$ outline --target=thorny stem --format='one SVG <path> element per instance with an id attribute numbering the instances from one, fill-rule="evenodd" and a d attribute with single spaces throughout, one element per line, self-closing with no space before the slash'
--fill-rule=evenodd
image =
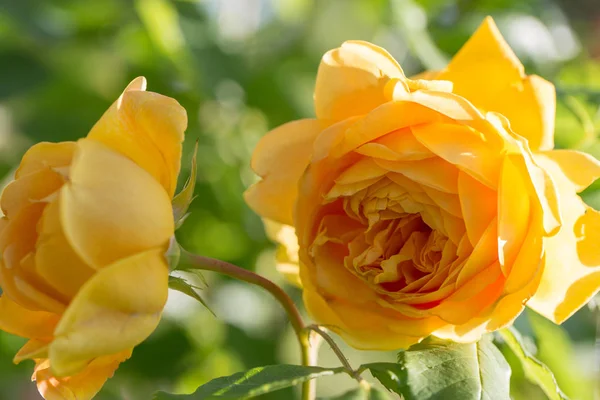
<path id="1" fill-rule="evenodd" d="M 269 280 L 255 273 L 224 261 L 190 253 L 182 249 L 181 254 L 185 266 L 180 270 L 191 269 L 206 270 L 220 273 L 261 287 L 269 292 L 282 305 L 286 312 L 300 344 L 302 365 L 307 366 L 312 366 L 316 364 L 317 358 L 318 342 L 313 340 L 311 344 L 311 331 L 306 329 L 300 313 L 291 299 L 280 287 Z M 302 393 L 302 400 L 313 400 L 316 396 L 316 382 L 314 379 L 303 382 Z"/>
<path id="2" fill-rule="evenodd" d="M 306 327 L 306 331 L 312 331 L 316 333 L 322 337 L 329 345 L 344 367 L 350 375 L 362 385 L 366 385 L 366 381 L 362 377 L 358 371 L 353 369 L 348 360 L 330 335 L 326 333 L 327 332 L 316 325 L 310 325 Z"/>

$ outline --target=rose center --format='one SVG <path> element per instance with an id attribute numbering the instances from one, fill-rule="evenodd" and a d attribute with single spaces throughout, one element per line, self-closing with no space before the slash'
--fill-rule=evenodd
<path id="1" fill-rule="evenodd" d="M 440 284 L 436 278 L 441 269 L 449 265 L 456 257 L 456 248 L 446 235 L 426 221 L 432 220 L 428 214 L 432 208 L 388 178 L 384 177 L 377 182 L 348 196 L 341 196 L 327 206 L 330 212 L 322 218 L 320 227 L 312 248 L 313 254 L 317 254 L 317 248 L 324 246 L 335 246 L 337 254 L 342 254 L 344 267 L 355 275 L 364 280 L 378 292 L 385 295 L 396 295 L 412 293 L 426 293 L 437 290 Z"/>

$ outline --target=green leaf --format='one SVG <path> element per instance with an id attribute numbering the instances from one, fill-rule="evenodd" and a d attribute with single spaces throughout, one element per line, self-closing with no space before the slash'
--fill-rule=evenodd
<path id="1" fill-rule="evenodd" d="M 172 236 L 170 240 L 169 246 L 165 254 L 169 266 L 169 270 L 172 271 L 176 269 L 179 264 L 181 256 L 181 248 L 175 237 L 176 236 Z"/>
<path id="2" fill-rule="evenodd" d="M 341 395 L 336 397 L 321 398 L 318 400 L 388 400 L 390 399 L 389 395 L 385 392 L 379 389 L 372 387 L 362 387 L 349 391 Z"/>
<path id="3" fill-rule="evenodd" d="M 205 307 L 214 315 L 215 314 L 210 308 L 201 296 L 197 293 L 196 289 L 201 289 L 186 281 L 184 278 L 173 276 L 169 276 L 169 288 L 178 291 L 187 295 L 193 298 L 201 303 Z"/>
<path id="4" fill-rule="evenodd" d="M 194 192 L 197 174 L 197 163 L 198 141 L 196 141 L 193 155 L 190 175 L 183 188 L 172 200 L 173 213 L 175 222 L 176 229 L 180 227 L 186 219 L 189 206 L 194 198 Z"/>
<path id="5" fill-rule="evenodd" d="M 311 367 L 295 365 L 286 365 L 282 364 L 254 368 L 248 371 L 234 374 L 230 376 L 217 378 L 198 388 L 195 393 L 187 395 L 177 395 L 160 392 L 155 394 L 154 400 L 175 400 L 236 399 L 243 400 L 298 384 L 308 380 L 324 376 L 332 375 L 344 372 L 344 368 L 331 368 Z"/>
<path id="6" fill-rule="evenodd" d="M 478 400 L 509 400 L 510 368 L 500 351 L 495 347 L 489 337 L 485 337 L 477 343 L 463 344 L 431 338 L 399 354 L 399 363 L 377 363 L 362 365 L 361 370 L 367 369 L 388 389 L 403 396 L 407 400 L 441 400 L 445 399 Z"/>
<path id="7" fill-rule="evenodd" d="M 527 309 L 526 314 L 533 334 L 534 342 L 537 348 L 535 356 L 553 372 L 554 376 L 560 387 L 567 396 L 577 399 L 594 399 L 595 381 L 593 374 L 589 374 L 576 355 L 569 335 L 563 326 L 558 325 L 529 309 Z M 580 333 L 583 327 L 579 327 Z M 593 334 L 593 331 L 587 334 Z"/>
<path id="8" fill-rule="evenodd" d="M 544 364 L 538 360 L 527 350 L 522 341 L 522 338 L 518 331 L 512 327 L 497 331 L 505 342 L 521 362 L 527 379 L 541 388 L 550 400 L 565 400 L 569 398 L 561 391 L 551 370 Z"/>

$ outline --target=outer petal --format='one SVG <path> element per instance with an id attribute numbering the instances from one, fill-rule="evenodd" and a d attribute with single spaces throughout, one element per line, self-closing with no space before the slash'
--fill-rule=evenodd
<path id="1" fill-rule="evenodd" d="M 571 182 L 577 192 L 582 191 L 600 177 L 600 161 L 589 154 L 574 150 L 553 150 L 543 153 L 544 156 L 558 164 L 566 178 Z"/>
<path id="2" fill-rule="evenodd" d="M 49 167 L 55 169 L 59 169 L 62 167 L 68 167 L 71 163 L 76 146 L 76 142 L 62 142 L 56 143 L 44 142 L 40 142 L 31 147 L 23 156 L 21 163 L 15 174 L 15 178 L 17 179 L 23 176 Z"/>
<path id="3" fill-rule="evenodd" d="M 318 72 L 315 91 L 315 106 L 317 118 L 325 120 L 338 121 L 354 116 L 365 114 L 380 105 L 388 101 L 384 90 L 385 86 L 391 78 L 404 79 L 404 74 L 400 66 L 386 50 L 367 42 L 357 41 L 347 41 L 339 48 L 330 51 L 323 56 Z"/>
<path id="4" fill-rule="evenodd" d="M 420 341 L 426 335 L 420 336 L 412 336 L 405 334 L 399 334 L 389 329 L 389 324 L 395 321 L 390 318 L 386 318 L 373 314 L 368 313 L 358 307 L 353 307 L 348 318 L 354 321 L 353 326 L 348 327 L 333 310 L 331 302 L 326 301 L 314 288 L 304 288 L 303 295 L 304 303 L 309 313 L 316 321 L 337 333 L 349 344 L 355 348 L 366 350 L 395 350 L 408 347 Z M 340 301 L 334 304 L 338 304 L 344 306 Z"/>
<path id="5" fill-rule="evenodd" d="M 63 184 L 65 180 L 64 176 L 48 167 L 26 175 L 21 175 L 21 177 L 9 183 L 2 192 L 1 203 L 3 214 L 9 218 L 14 217 L 23 207 L 36 202 L 42 202 L 46 201 L 58 191 Z"/>
<path id="6" fill-rule="evenodd" d="M 43 216 L 38 225 L 39 235 L 36 246 L 35 259 L 35 270 L 48 284 L 69 300 L 73 298 L 87 280 L 95 274 L 96 270 L 84 262 L 73 249 L 65 236 L 60 220 L 60 199 L 56 198 L 45 209 Z"/>
<path id="7" fill-rule="evenodd" d="M 174 223 L 169 196 L 160 185 L 144 170 L 122 155 L 95 141 L 84 139 L 78 142 L 78 149 L 71 168 L 70 182 L 61 189 L 60 200 L 62 225 L 66 238 L 83 260 L 91 266 L 98 268 L 123 258 L 154 247 L 167 246 L 174 231 Z"/>
<path id="8" fill-rule="evenodd" d="M 518 167 L 515 161 L 515 157 L 510 156 L 506 156 L 502 167 L 500 183 L 498 191 L 498 254 L 500 262 L 504 269 L 508 266 L 512 265 L 522 245 L 530 224 L 531 202 L 527 183 L 523 178 L 524 174 L 522 169 Z"/>
<path id="9" fill-rule="evenodd" d="M 261 216 L 289 225 L 293 225 L 293 210 L 298 191 L 298 182 L 302 174 L 308 165 L 312 152 L 313 142 L 321 130 L 321 123 L 316 120 L 305 119 L 285 124 L 271 131 L 260 140 L 254 151 L 252 161 L 252 169 L 264 179 L 248 189 L 245 194 L 245 199 L 251 208 Z"/>
<path id="10" fill-rule="evenodd" d="M 377 108 L 363 117 L 350 118 L 332 126 L 321 134 L 315 142 L 315 158 L 313 162 L 321 159 L 328 155 L 338 158 L 368 143 L 383 137 L 391 133 L 397 134 L 404 128 L 431 122 L 452 122 L 448 117 L 431 108 L 427 101 L 433 96 L 418 95 L 414 93 L 410 95 L 403 94 L 403 98 L 398 101 L 389 102 Z M 464 111 L 460 116 L 471 118 Z M 455 104 L 457 109 L 461 106 Z"/>
<path id="11" fill-rule="evenodd" d="M 18 364 L 25 360 L 31 359 L 46 358 L 48 350 L 49 343 L 51 342 L 51 338 L 39 340 L 37 339 L 32 339 L 26 342 L 24 346 L 17 352 L 13 359 L 13 363 Z"/>
<path id="12" fill-rule="evenodd" d="M 476 179 L 490 187 L 496 187 L 498 183 L 499 172 L 502 164 L 502 159 L 498 149 L 493 147 L 480 133 L 464 125 L 454 124 L 439 124 L 433 123 L 416 126 L 411 128 L 413 135 L 426 147 L 438 156 L 455 165 Z"/>
<path id="13" fill-rule="evenodd" d="M 493 219 L 497 216 L 498 204 L 498 193 L 486 186 L 465 172 L 461 171 L 458 178 L 458 189 L 463 217 L 465 224 L 468 237 L 472 245 L 475 246 Z"/>
<path id="14" fill-rule="evenodd" d="M 145 78 L 137 78 L 125 90 L 119 99 L 115 102 L 95 125 L 86 137 L 101 142 L 128 157 L 151 174 L 158 180 L 172 197 L 175 191 L 181 160 L 182 143 L 187 125 L 187 115 L 184 108 L 174 99 L 152 92 L 145 92 Z"/>
<path id="15" fill-rule="evenodd" d="M 559 189 L 560 197 L 559 205 L 563 223 L 559 232 L 555 235 L 546 239 L 544 245 L 546 253 L 544 272 L 537 292 L 528 303 L 530 307 L 546 317 L 557 323 L 561 323 L 568 318 L 588 301 L 600 288 L 600 258 L 597 248 L 600 238 L 600 213 L 586 206 L 580 198 L 575 194 L 573 181 L 570 179 L 574 166 L 564 166 L 555 159 L 539 154 L 535 159 L 551 176 Z"/>
<path id="16" fill-rule="evenodd" d="M 32 261 L 38 234 L 36 226 L 44 210 L 45 204 L 40 202 L 31 204 L 21 208 L 7 223 L 0 234 L 0 249 L 2 256 L 0 262 L 0 285 L 5 295 L 22 306 L 32 310 L 45 311 L 51 311 L 58 314 L 62 313 L 68 300 L 62 296 L 46 284 L 35 271 L 35 266 Z"/>
<path id="17" fill-rule="evenodd" d="M 91 361 L 98 357 L 121 352 L 134 347 L 150 335 L 157 326 L 167 297 L 168 287 L 168 268 L 163 249 L 154 249 L 119 261 L 101 270 L 84 285 L 63 316 L 55 331 L 55 340 L 50 344 L 49 355 L 52 370 L 56 376 L 66 376 L 79 373 Z"/>
<path id="18" fill-rule="evenodd" d="M 454 83 L 454 93 L 467 98 L 482 110 L 499 112 L 509 118 L 512 128 L 520 135 L 528 139 L 530 147 L 534 150 L 547 150 L 553 147 L 555 105 L 555 91 L 552 84 L 537 76 L 526 76 L 522 65 L 503 38 L 493 20 L 489 16 L 453 59 L 445 70 L 440 72 L 436 79 L 449 80 Z"/>
<path id="19" fill-rule="evenodd" d="M 41 311 L 33 311 L 23 307 L 12 301 L 4 294 L 0 298 L 0 330 L 19 336 L 27 338 L 48 338 L 52 336 L 55 327 L 59 320 L 59 316 L 52 313 Z"/>
<path id="20" fill-rule="evenodd" d="M 276 260 L 277 260 L 276 269 L 292 284 L 298 287 L 302 287 L 299 274 L 299 258 L 298 253 L 299 249 L 297 236 L 293 227 L 288 225 L 283 225 L 264 218 L 265 230 L 269 238 L 278 244 Z"/>
<path id="21" fill-rule="evenodd" d="M 112 377 L 119 364 L 129 358 L 131 354 L 131 350 L 127 350 L 117 354 L 98 358 L 92 361 L 84 370 L 77 374 L 72 376 L 61 378 L 53 375 L 49 359 L 41 359 L 36 361 L 36 366 L 32 379 L 37 382 L 38 390 L 45 400 L 90 400 L 98 393 L 108 378 Z"/>

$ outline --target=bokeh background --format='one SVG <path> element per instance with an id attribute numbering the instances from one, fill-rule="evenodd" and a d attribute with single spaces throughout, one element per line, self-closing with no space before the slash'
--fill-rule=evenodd
<path id="1" fill-rule="evenodd" d="M 585 150 L 600 157 L 598 134 L 600 123 L 600 1 L 596 0 L 96 0 L 0 0 L 0 175 L 10 177 L 26 148 L 38 141 L 75 140 L 84 136 L 132 78 L 143 74 L 149 81 L 149 89 L 174 97 L 188 110 L 189 120 L 181 181 L 188 175 L 193 142 L 199 141 L 197 196 L 192 206 L 191 215 L 177 234 L 180 243 L 191 251 L 226 260 L 259 272 L 285 286 L 274 267 L 275 247 L 266 237 L 262 223 L 243 202 L 242 191 L 256 180 L 249 166 L 251 152 L 258 139 L 270 129 L 289 120 L 313 116 L 312 91 L 321 54 L 349 39 L 365 39 L 387 48 L 401 64 L 407 75 L 443 67 L 487 15 L 491 15 L 530 73 L 536 73 L 555 83 L 558 91 L 556 146 Z M 148 400 L 157 389 L 186 393 L 213 378 L 261 365 L 299 362 L 298 349 L 291 328 L 278 304 L 257 288 L 207 273 L 209 288 L 200 292 L 216 315 L 179 293 L 172 293 L 160 327 L 118 371 L 96 398 L 101 399 Z M 593 347 L 597 329 L 594 307 L 586 307 L 560 328 L 530 313 L 520 317 L 516 324 L 528 336 L 527 343 L 553 370 L 564 391 L 574 399 L 591 399 L 599 377 L 600 357 Z M 11 359 L 24 340 L 0 332 L 0 400 L 40 400 L 34 385 L 29 382 L 32 363 L 14 366 Z M 522 370 L 514 366 L 512 388 L 514 399 L 544 399 L 543 393 L 525 381 Z M 319 393 L 323 396 L 337 395 L 354 384 L 349 378 L 339 377 L 319 381 Z M 394 353 L 346 351 L 352 364 L 396 359 Z M 600 207 L 600 184 L 585 192 L 585 200 Z M 293 399 L 299 396 L 292 388 L 269 395 L 265 399 Z M 320 355 L 323 365 L 338 365 L 333 355 L 324 345 Z M 288 291 L 299 304 L 299 290 L 286 285 Z"/>

